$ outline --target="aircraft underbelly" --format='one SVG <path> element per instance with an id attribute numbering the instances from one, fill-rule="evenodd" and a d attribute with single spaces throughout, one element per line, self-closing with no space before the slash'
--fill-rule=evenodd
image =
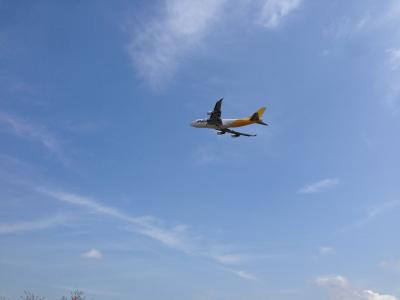
<path id="1" fill-rule="evenodd" d="M 217 129 L 221 127 L 222 126 L 219 126 L 215 124 L 208 124 L 207 123 L 206 128 Z"/>
<path id="2" fill-rule="evenodd" d="M 246 119 L 225 119 L 227 120 L 223 120 L 222 123 L 223 128 L 231 128 L 240 127 L 252 124 L 252 122 Z"/>

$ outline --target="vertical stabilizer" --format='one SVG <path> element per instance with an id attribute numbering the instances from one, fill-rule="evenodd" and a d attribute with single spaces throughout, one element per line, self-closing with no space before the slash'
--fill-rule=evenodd
<path id="1" fill-rule="evenodd" d="M 262 117 L 266 109 L 267 108 L 263 107 L 261 108 L 250 117 L 250 120 L 256 123 L 264 125 L 269 125 L 267 124 L 262 121 Z"/>

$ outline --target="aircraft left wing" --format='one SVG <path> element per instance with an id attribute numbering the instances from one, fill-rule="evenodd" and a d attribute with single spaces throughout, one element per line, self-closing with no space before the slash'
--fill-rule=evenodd
<path id="1" fill-rule="evenodd" d="M 237 137 L 242 136 L 253 137 L 257 135 L 255 134 L 250 134 L 238 132 L 227 128 L 226 129 L 222 129 L 218 131 L 222 133 L 220 134 L 228 133 L 232 134 L 232 137 Z"/>
<path id="2" fill-rule="evenodd" d="M 210 116 L 208 120 L 209 123 L 214 125 L 218 125 L 222 124 L 221 115 L 221 109 L 223 98 L 222 98 L 216 102 L 215 106 L 213 111 L 209 113 Z"/>

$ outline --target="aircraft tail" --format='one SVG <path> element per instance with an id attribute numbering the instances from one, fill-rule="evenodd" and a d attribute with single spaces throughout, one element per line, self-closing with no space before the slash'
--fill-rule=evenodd
<path id="1" fill-rule="evenodd" d="M 264 125 L 268 126 L 267 125 L 269 124 L 264 123 L 262 119 L 262 117 L 266 109 L 267 108 L 263 107 L 256 112 L 252 115 L 251 114 L 250 120 L 256 123 Z"/>

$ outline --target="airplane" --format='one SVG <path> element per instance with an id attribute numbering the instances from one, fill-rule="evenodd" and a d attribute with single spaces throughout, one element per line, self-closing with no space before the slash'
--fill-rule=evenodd
<path id="1" fill-rule="evenodd" d="M 192 127 L 201 128 L 208 128 L 216 130 L 218 135 L 229 133 L 234 138 L 241 137 L 239 136 L 253 137 L 257 134 L 251 134 L 239 132 L 235 131 L 229 128 L 241 127 L 253 124 L 259 124 L 267 126 L 269 125 L 263 122 L 262 117 L 266 109 L 265 107 L 260 108 L 257 112 L 248 117 L 236 119 L 221 119 L 221 109 L 223 98 L 222 98 L 216 102 L 216 103 L 213 111 L 210 111 L 206 114 L 210 117 L 207 119 L 198 119 L 192 122 L 191 125 Z"/>

